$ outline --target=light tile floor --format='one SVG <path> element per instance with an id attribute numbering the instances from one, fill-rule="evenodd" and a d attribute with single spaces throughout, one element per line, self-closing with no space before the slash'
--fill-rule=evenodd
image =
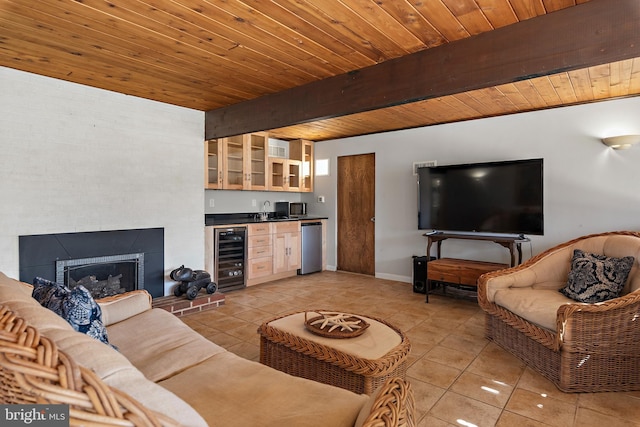
<path id="1" fill-rule="evenodd" d="M 410 284 L 339 272 L 322 272 L 263 284 L 226 294 L 225 305 L 213 310 L 182 317 L 186 323 L 212 341 L 241 356 L 253 360 L 259 360 L 259 338 L 256 329 L 261 323 L 281 313 L 307 309 L 328 309 L 369 315 L 382 318 L 404 329 L 412 344 L 408 373 L 415 394 L 419 427 L 462 426 L 521 426 L 640 427 L 640 393 L 598 393 L 570 394 L 559 391 L 554 385 L 526 366 L 518 359 L 484 338 L 484 314 L 475 301 L 432 295 L 428 304 L 424 303 L 424 295 L 414 293 Z"/>

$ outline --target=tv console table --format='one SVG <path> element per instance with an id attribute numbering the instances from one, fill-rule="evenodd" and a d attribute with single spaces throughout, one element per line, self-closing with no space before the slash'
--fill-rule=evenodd
<path id="1" fill-rule="evenodd" d="M 428 239 L 426 251 L 428 260 L 426 264 L 427 272 L 426 301 L 427 303 L 432 281 L 441 283 L 445 286 L 450 285 L 477 288 L 477 280 L 482 274 L 492 271 L 512 267 L 522 262 L 522 255 L 521 244 L 529 241 L 527 237 L 517 236 L 501 236 L 477 235 L 437 232 L 424 234 Z M 441 242 L 448 239 L 459 239 L 489 241 L 496 243 L 508 249 L 510 253 L 510 265 L 499 263 L 449 258 L 441 258 Z M 430 260 L 431 248 L 434 242 L 437 246 L 436 259 Z M 516 263 L 516 251 L 517 253 L 517 264 Z"/>

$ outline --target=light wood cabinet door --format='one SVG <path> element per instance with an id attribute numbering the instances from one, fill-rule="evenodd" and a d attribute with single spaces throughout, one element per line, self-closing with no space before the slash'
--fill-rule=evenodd
<path id="1" fill-rule="evenodd" d="M 268 154 L 268 132 L 250 133 L 246 142 L 247 146 L 246 156 L 248 160 L 247 168 L 248 174 L 247 178 L 249 190 L 268 190 L 269 169 Z"/>
<path id="2" fill-rule="evenodd" d="M 301 260 L 300 233 L 300 223 L 297 221 L 279 223 L 274 225 L 273 246 L 273 274 L 295 271 L 300 268 Z"/>
<path id="3" fill-rule="evenodd" d="M 214 139 L 212 140 L 205 141 L 205 189 L 219 189 L 223 188 L 223 143 L 221 139 Z"/>
<path id="4" fill-rule="evenodd" d="M 293 160 L 281 158 L 275 158 L 273 157 L 269 159 L 270 173 L 270 181 L 269 190 L 276 191 L 288 191 L 299 192 L 301 188 L 302 162 L 297 160 Z"/>
<path id="5" fill-rule="evenodd" d="M 268 132 L 257 132 L 255 133 L 235 136 L 205 141 L 205 189 L 252 190 L 268 190 L 269 171 L 268 150 Z"/>
<path id="6" fill-rule="evenodd" d="M 300 244 L 300 238 L 299 233 L 280 233 L 273 236 L 273 274 L 295 271 L 300 268 L 301 261 Z"/>
<path id="7" fill-rule="evenodd" d="M 286 191 L 299 192 L 301 191 L 302 165 L 302 162 L 298 160 L 293 160 L 289 159 L 291 160 L 287 160 L 287 182 L 285 187 Z"/>
<path id="8" fill-rule="evenodd" d="M 301 266 L 301 254 L 300 233 L 289 233 L 288 240 L 289 249 L 288 266 L 288 271 L 293 271 L 299 269 Z"/>
<path id="9" fill-rule="evenodd" d="M 269 186 L 269 190 L 274 191 L 285 191 L 286 185 L 286 164 L 287 160 L 283 158 L 278 158 L 271 157 L 269 160 L 269 167 L 270 173 Z"/>
<path id="10" fill-rule="evenodd" d="M 292 159 L 301 161 L 301 167 L 299 191 L 302 192 L 313 192 L 314 168 L 314 143 L 311 141 L 300 139 L 289 142 L 289 157 Z"/>
<path id="11" fill-rule="evenodd" d="M 282 233 L 278 234 L 275 234 L 273 238 L 273 273 L 275 274 L 283 272 L 288 271 L 288 254 L 287 237 L 287 233 Z"/>
<path id="12" fill-rule="evenodd" d="M 247 177 L 248 175 L 248 170 L 246 167 L 247 160 L 246 155 L 246 142 L 248 139 L 246 135 L 240 135 L 224 138 L 223 139 L 223 188 L 227 189 L 242 190 L 248 187 Z"/>

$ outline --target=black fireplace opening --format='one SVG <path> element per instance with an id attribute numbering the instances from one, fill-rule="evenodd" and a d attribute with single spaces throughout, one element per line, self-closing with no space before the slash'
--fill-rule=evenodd
<path id="1" fill-rule="evenodd" d="M 19 265 L 20 280 L 29 283 L 37 276 L 60 283 L 64 283 L 71 288 L 80 284 L 91 291 L 95 298 L 95 292 L 105 293 L 97 298 L 137 289 L 146 289 L 154 298 L 164 296 L 164 228 L 148 228 L 120 230 L 19 236 Z"/>
<path id="2" fill-rule="evenodd" d="M 96 299 L 111 296 L 138 289 L 144 289 L 144 252 L 134 254 L 128 254 L 56 261 L 56 283 L 62 283 L 72 289 L 80 285 L 84 286 L 92 295 Z"/>

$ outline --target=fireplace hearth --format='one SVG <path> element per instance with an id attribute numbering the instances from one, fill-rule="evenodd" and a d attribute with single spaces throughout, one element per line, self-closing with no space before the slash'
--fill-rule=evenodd
<path id="1" fill-rule="evenodd" d="M 106 293 L 127 291 L 137 289 L 146 289 L 154 298 L 164 296 L 164 228 L 159 228 L 139 229 L 19 236 L 19 256 L 20 280 L 31 284 L 36 275 L 72 287 L 74 282 L 79 282 L 92 291 Z M 85 284 L 93 285 L 94 291 Z"/>

